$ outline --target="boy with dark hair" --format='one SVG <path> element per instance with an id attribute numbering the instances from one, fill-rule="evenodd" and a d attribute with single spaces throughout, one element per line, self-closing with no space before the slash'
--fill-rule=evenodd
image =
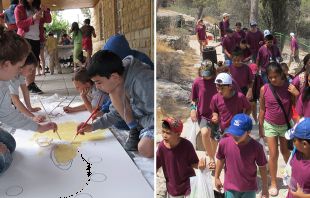
<path id="1" fill-rule="evenodd" d="M 255 198 L 257 189 L 257 165 L 259 168 L 262 180 L 262 196 L 268 197 L 268 192 L 267 188 L 268 184 L 267 175 L 267 167 L 266 169 L 267 160 L 262 145 L 250 137 L 249 135 L 252 129 L 252 120 L 247 114 L 236 114 L 231 121 L 230 126 L 227 130 L 224 138 L 220 140 L 217 156 L 217 162 L 215 174 L 215 186 L 219 191 L 223 186 L 220 178 L 220 174 L 225 164 L 224 192 L 226 198 Z"/>
<path id="2" fill-rule="evenodd" d="M 287 198 L 291 198 L 295 197 L 302 198 L 310 198 L 310 170 L 309 172 L 310 164 L 310 132 L 309 134 L 310 128 L 310 117 L 306 118 L 297 125 L 295 129 L 292 133 L 288 132 L 285 135 L 287 139 L 293 139 L 294 145 L 296 149 L 295 153 L 293 153 L 293 157 L 289 163 L 292 169 L 290 188 L 288 192 Z"/>
<path id="3" fill-rule="evenodd" d="M 97 88 L 109 94 L 112 102 L 113 108 L 110 108 L 110 112 L 105 114 L 98 120 L 91 125 L 86 125 L 83 129 L 80 124 L 78 128 L 79 133 L 92 131 L 101 128 L 106 128 L 122 120 L 126 122 L 130 130 L 129 136 L 124 147 L 128 151 L 134 151 L 138 150 L 140 154 L 146 157 L 153 157 L 154 145 L 154 73 L 148 66 L 131 56 L 126 57 L 123 61 L 117 55 L 110 51 L 104 50 L 100 50 L 94 54 L 90 62 L 88 73 L 92 81 L 94 81 Z"/>
<path id="4" fill-rule="evenodd" d="M 183 129 L 183 125 L 182 121 L 174 118 L 168 117 L 163 120 L 162 125 L 162 133 L 163 141 L 160 142 L 156 154 L 156 169 L 162 168 L 167 182 L 166 185 L 168 193 L 168 198 L 185 198 L 189 195 L 191 190 L 190 185 L 190 177 L 195 176 L 195 172 L 193 168 L 204 169 L 206 165 L 204 159 L 199 160 L 196 153 L 194 148 L 190 141 L 184 138 L 180 137 Z"/>

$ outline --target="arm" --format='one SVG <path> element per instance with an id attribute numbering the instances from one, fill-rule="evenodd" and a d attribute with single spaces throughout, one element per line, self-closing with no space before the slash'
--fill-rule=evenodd
<path id="1" fill-rule="evenodd" d="M 92 34 L 95 39 L 96 37 L 96 35 L 94 27 L 93 30 Z"/>
<path id="2" fill-rule="evenodd" d="M 302 188 L 300 187 L 298 183 L 297 184 L 297 191 L 295 192 L 291 191 L 291 189 L 289 189 L 294 198 L 310 198 L 310 194 L 306 194 L 304 193 Z"/>
<path id="3" fill-rule="evenodd" d="M 259 167 L 259 169 L 262 181 L 262 196 L 266 195 L 264 196 L 268 197 L 268 184 L 267 171 L 267 167 L 265 166 L 261 166 L 263 167 Z"/>
<path id="4" fill-rule="evenodd" d="M 217 161 L 215 173 L 215 187 L 218 188 L 216 189 L 220 191 L 223 186 L 221 181 L 220 179 L 220 175 L 222 170 L 224 166 L 225 160 L 223 159 L 219 160 L 219 158 Z"/>
<path id="5" fill-rule="evenodd" d="M 90 91 L 90 89 L 84 89 L 86 90 L 82 90 L 82 93 L 81 91 L 80 95 L 84 103 L 85 108 L 91 113 L 92 113 L 93 109 L 91 103 L 88 98 L 87 95 Z"/>
<path id="6" fill-rule="evenodd" d="M 23 29 L 27 28 L 31 25 L 35 23 L 33 22 L 38 18 L 37 14 L 36 14 L 32 16 L 27 18 L 26 13 L 26 11 L 24 7 L 20 5 L 18 5 L 15 9 L 14 13 L 16 21 L 16 23 L 17 27 Z"/>
<path id="7" fill-rule="evenodd" d="M 262 88 L 261 86 L 260 94 L 259 103 L 260 101 L 259 114 L 258 118 L 259 120 L 259 135 L 260 137 L 264 137 L 265 136 L 264 133 L 263 125 L 264 121 L 265 113 L 265 105 L 264 92 L 264 88 L 265 84 Z"/>
<path id="8" fill-rule="evenodd" d="M 206 168 L 206 160 L 203 156 L 199 161 L 198 163 L 192 164 L 192 168 L 198 169 L 202 170 Z"/>
<path id="9" fill-rule="evenodd" d="M 11 95 L 11 98 L 14 105 L 17 109 L 18 110 L 22 113 L 29 117 L 33 118 L 35 115 L 30 112 L 24 105 L 20 100 L 19 96 L 15 95 Z"/>
<path id="10" fill-rule="evenodd" d="M 43 10 L 44 15 L 42 21 L 43 19 L 43 23 L 51 23 L 52 19 L 51 15 L 50 10 L 49 8 Z"/>
<path id="11" fill-rule="evenodd" d="M 63 108 L 64 112 L 69 113 L 71 113 L 83 111 L 87 110 L 86 106 L 83 104 L 80 105 L 75 107 L 71 107 L 67 106 Z"/>
<path id="12" fill-rule="evenodd" d="M 30 112 L 36 112 L 41 110 L 41 108 L 40 107 L 32 108 L 30 101 L 29 91 L 26 85 L 24 84 L 20 84 L 20 86 L 24 99 L 26 106 Z"/>

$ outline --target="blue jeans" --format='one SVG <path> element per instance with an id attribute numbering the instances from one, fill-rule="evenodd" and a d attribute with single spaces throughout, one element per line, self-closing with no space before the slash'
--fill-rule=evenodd
<path id="1" fill-rule="evenodd" d="M 255 198 L 256 196 L 256 192 L 254 191 L 245 192 L 241 192 L 230 190 L 229 191 L 225 191 L 225 198 Z"/>
<path id="2" fill-rule="evenodd" d="M 267 74 L 265 71 L 262 71 L 261 74 L 262 79 L 264 84 L 268 83 L 268 79 Z"/>
<path id="3" fill-rule="evenodd" d="M 4 130 L 0 128 L 0 143 L 5 144 L 8 149 L 8 150 L 4 152 L 0 152 L 0 175 L 6 171 L 8 169 L 12 162 L 13 158 L 12 159 L 12 154 L 15 150 L 16 146 L 16 142 L 14 138 L 11 134 Z"/>

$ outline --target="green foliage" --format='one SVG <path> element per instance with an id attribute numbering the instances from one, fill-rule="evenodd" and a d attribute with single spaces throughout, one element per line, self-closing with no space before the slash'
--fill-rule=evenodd
<path id="1" fill-rule="evenodd" d="M 46 33 L 52 32 L 57 35 L 58 38 L 62 33 L 67 33 L 69 30 L 70 26 L 68 21 L 61 18 L 60 14 L 56 11 L 53 11 L 52 14 L 52 22 L 50 24 L 46 24 L 45 26 L 46 30 Z"/>
<path id="2" fill-rule="evenodd" d="M 85 19 L 88 19 L 86 18 L 91 19 L 91 15 L 90 10 L 89 8 L 82 8 L 81 11 Z"/>

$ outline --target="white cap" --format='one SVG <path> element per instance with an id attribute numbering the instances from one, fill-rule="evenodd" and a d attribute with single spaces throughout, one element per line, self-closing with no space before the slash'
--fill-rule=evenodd
<path id="1" fill-rule="evenodd" d="M 218 74 L 214 82 L 215 84 L 230 85 L 232 84 L 232 77 L 227 73 L 222 73 Z"/>
<path id="2" fill-rule="evenodd" d="M 292 32 L 291 31 L 290 36 L 294 37 L 292 36 L 294 36 L 296 35 Z"/>
<path id="3" fill-rule="evenodd" d="M 229 16 L 231 15 L 227 13 L 223 13 L 222 17 L 223 16 L 224 17 Z"/>
<path id="4" fill-rule="evenodd" d="M 266 36 L 271 34 L 269 30 L 265 29 L 267 30 L 264 30 L 264 37 L 266 37 Z"/>

